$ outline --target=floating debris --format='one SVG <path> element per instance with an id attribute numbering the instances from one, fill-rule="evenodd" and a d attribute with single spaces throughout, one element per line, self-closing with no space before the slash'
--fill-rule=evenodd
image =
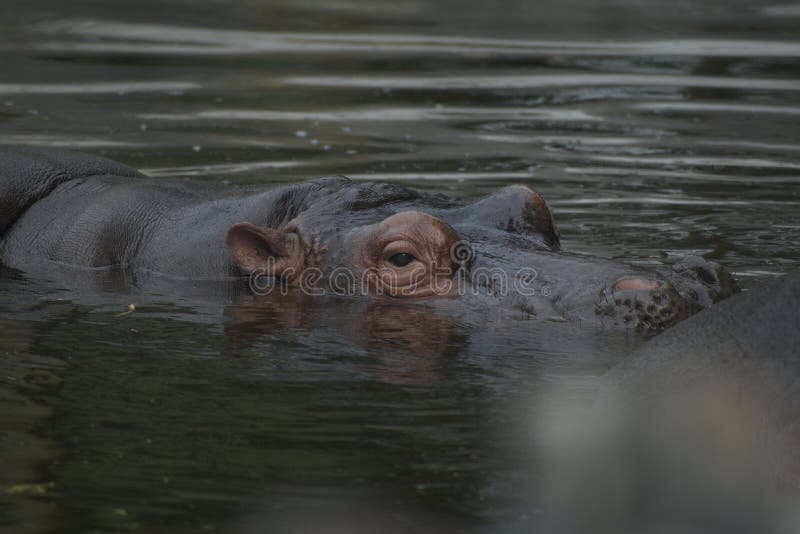
<path id="1" fill-rule="evenodd" d="M 5 492 L 9 494 L 26 494 L 43 495 L 47 493 L 50 488 L 51 490 L 54 486 L 54 482 L 49 482 L 45 483 L 31 483 L 15 484 L 10 486 L 5 489 Z"/>
<path id="2" fill-rule="evenodd" d="M 122 317 L 128 315 L 132 313 L 136 310 L 136 306 L 133 304 L 129 304 L 127 308 L 127 311 L 119 313 L 120 314 L 115 315 L 115 317 Z"/>

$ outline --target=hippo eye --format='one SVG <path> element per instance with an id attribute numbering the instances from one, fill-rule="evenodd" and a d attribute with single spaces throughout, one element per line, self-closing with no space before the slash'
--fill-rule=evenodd
<path id="1" fill-rule="evenodd" d="M 408 265 L 417 259 L 413 255 L 406 253 L 398 253 L 389 257 L 388 260 L 390 263 L 398 267 L 404 267 Z"/>

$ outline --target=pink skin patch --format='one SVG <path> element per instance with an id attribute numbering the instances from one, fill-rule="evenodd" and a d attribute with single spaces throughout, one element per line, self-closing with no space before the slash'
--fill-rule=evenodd
<path id="1" fill-rule="evenodd" d="M 658 289 L 661 284 L 654 280 L 643 278 L 629 278 L 627 279 L 623 279 L 616 283 L 615 289 L 620 290 L 637 290 L 648 291 Z"/>

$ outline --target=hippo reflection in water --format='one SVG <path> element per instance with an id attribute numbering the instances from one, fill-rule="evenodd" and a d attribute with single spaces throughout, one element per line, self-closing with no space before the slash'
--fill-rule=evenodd
<path id="1" fill-rule="evenodd" d="M 344 177 L 321 178 L 273 189 L 229 187 L 151 179 L 121 164 L 101 158 L 57 149 L 0 148 L 0 262 L 20 269 L 36 258 L 92 268 L 115 266 L 194 279 L 216 279 L 248 275 L 256 292 L 275 289 L 265 279 L 311 293 L 364 291 L 385 298 L 423 298 L 450 301 L 458 297 L 508 309 L 520 315 L 651 332 L 658 332 L 738 290 L 726 269 L 696 257 L 688 257 L 671 268 L 649 269 L 601 258 L 563 252 L 550 209 L 538 193 L 523 185 L 508 186 L 467 206 L 443 195 L 428 194 L 389 184 L 355 183 Z"/>

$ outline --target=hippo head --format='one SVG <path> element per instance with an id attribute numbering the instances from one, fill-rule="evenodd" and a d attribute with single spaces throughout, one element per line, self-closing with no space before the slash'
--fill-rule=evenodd
<path id="1" fill-rule="evenodd" d="M 551 211 L 539 193 L 524 185 L 511 185 L 467 206 L 445 195 L 432 195 L 388 184 L 355 183 L 342 177 L 320 179 L 283 189 L 279 194 L 268 197 L 257 220 L 237 223 L 228 230 L 226 242 L 235 266 L 249 276 L 254 291 L 271 291 L 275 286 L 294 287 L 311 294 L 334 293 L 365 293 L 377 298 L 426 299 L 447 306 L 461 299 L 472 299 L 474 306 L 500 306 L 522 315 L 655 332 L 738 290 L 732 278 L 721 266 L 692 256 L 669 269 L 651 270 L 611 260 L 563 252 Z"/>

